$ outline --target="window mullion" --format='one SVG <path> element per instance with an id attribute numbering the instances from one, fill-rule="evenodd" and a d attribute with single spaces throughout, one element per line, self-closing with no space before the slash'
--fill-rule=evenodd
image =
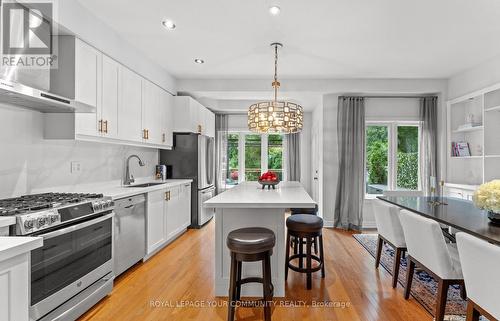
<path id="1" fill-rule="evenodd" d="M 239 137 L 238 144 L 238 173 L 238 181 L 241 182 L 245 181 L 245 134 L 243 133 L 239 133 L 238 136 Z"/>
<path id="2" fill-rule="evenodd" d="M 268 135 L 266 134 L 262 134 L 261 137 L 261 173 L 263 173 L 267 171 L 268 169 Z"/>

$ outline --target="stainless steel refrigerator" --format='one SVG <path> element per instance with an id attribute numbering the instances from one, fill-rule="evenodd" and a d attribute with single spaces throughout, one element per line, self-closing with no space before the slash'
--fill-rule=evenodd
<path id="1" fill-rule="evenodd" d="M 185 178 L 194 179 L 191 188 L 191 228 L 199 228 L 208 222 L 214 215 L 214 209 L 203 208 L 203 202 L 215 196 L 215 143 L 214 138 L 198 134 L 190 133 L 174 133 L 172 150 L 162 150 L 160 153 L 160 164 L 170 167 L 167 172 L 171 171 L 171 178 Z"/>

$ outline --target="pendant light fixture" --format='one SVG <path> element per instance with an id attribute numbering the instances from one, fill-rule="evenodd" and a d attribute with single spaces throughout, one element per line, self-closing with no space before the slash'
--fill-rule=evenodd
<path id="1" fill-rule="evenodd" d="M 280 43 L 272 43 L 271 46 L 274 47 L 275 54 L 274 79 L 272 86 L 274 89 L 274 100 L 255 103 L 249 107 L 248 114 L 248 127 L 250 131 L 260 133 L 296 133 L 301 131 L 303 126 L 303 108 L 299 105 L 291 102 L 283 101 L 278 101 L 278 90 L 280 86 L 277 75 L 278 61 L 278 49 L 284 46 Z"/>

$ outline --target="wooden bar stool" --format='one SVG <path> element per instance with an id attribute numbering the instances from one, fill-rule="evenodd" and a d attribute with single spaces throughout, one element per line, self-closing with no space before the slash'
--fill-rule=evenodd
<path id="1" fill-rule="evenodd" d="M 323 243 L 322 232 L 323 224 L 323 220 L 318 216 L 307 214 L 297 214 L 288 217 L 286 222 L 287 228 L 287 239 L 285 269 L 285 280 L 287 280 L 289 268 L 297 272 L 307 274 L 307 289 L 312 289 L 312 273 L 321 270 L 321 278 L 325 277 Z M 301 249 L 298 254 L 290 255 L 291 238 L 293 237 L 300 240 L 305 239 L 306 243 L 306 252 L 305 255 Z M 315 238 L 318 238 L 319 242 L 319 257 L 312 254 L 312 243 Z M 292 260 L 298 258 L 300 260 L 305 259 L 306 263 L 306 267 L 296 266 L 291 263 Z M 312 262 L 314 260 L 319 264 L 315 267 L 312 267 Z"/>
<path id="2" fill-rule="evenodd" d="M 316 204 L 314 208 L 290 208 L 291 215 L 305 214 L 316 215 L 317 215 L 319 208 L 317 204 Z M 306 245 L 306 241 L 302 239 L 298 239 L 292 236 L 291 240 L 291 244 L 293 251 L 294 249 L 294 254 L 298 254 L 300 250 L 301 252 L 299 253 L 303 253 L 303 246 Z M 318 252 L 318 243 L 317 238 L 314 238 L 313 241 L 314 252 L 317 256 Z M 303 260 L 299 258 L 299 265 L 302 269 L 303 265 Z"/>
<path id="3" fill-rule="evenodd" d="M 231 264 L 230 273 L 228 321 L 234 321 L 235 308 L 238 303 L 243 303 L 240 305 L 248 307 L 264 306 L 264 321 L 271 321 L 271 305 L 273 297 L 273 286 L 271 280 L 271 268 L 270 259 L 275 243 L 276 238 L 274 232 L 266 228 L 252 227 L 248 228 L 243 228 L 231 231 L 227 237 L 227 245 L 231 253 Z M 248 283 L 261 283 L 263 286 L 263 299 L 255 301 L 241 301 L 241 285 Z M 262 261 L 262 278 L 256 277 L 241 278 L 242 266 L 242 262 L 254 262 L 256 261 Z"/>

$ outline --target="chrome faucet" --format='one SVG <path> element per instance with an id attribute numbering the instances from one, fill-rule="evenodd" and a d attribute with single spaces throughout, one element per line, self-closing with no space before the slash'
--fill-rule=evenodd
<path id="1" fill-rule="evenodd" d="M 130 185 L 135 182 L 135 180 L 133 176 L 130 172 L 130 160 L 133 158 L 137 158 L 140 166 L 145 166 L 145 164 L 138 156 L 134 154 L 129 156 L 126 161 L 126 169 L 124 181 L 124 185 Z"/>

